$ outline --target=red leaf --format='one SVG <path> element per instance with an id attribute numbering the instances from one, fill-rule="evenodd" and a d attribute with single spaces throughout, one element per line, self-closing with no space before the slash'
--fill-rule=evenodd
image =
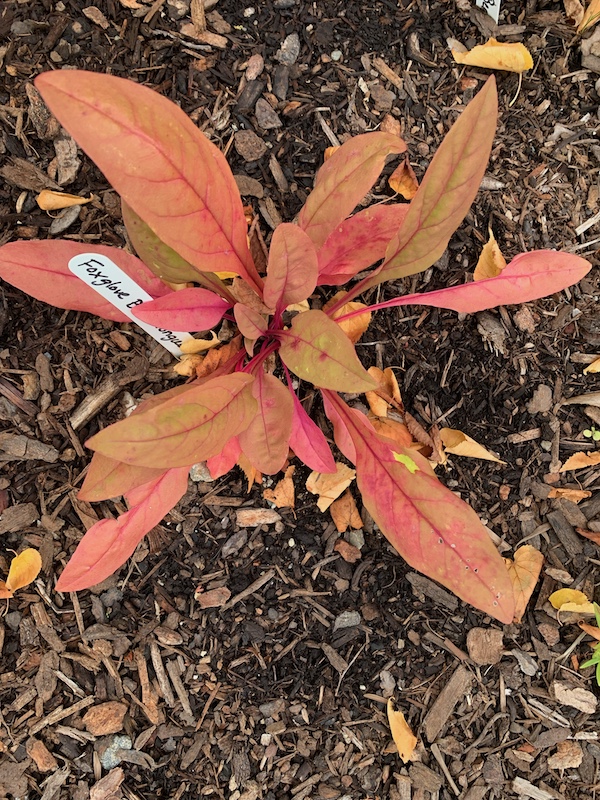
<path id="1" fill-rule="evenodd" d="M 266 332 L 267 328 L 267 324 L 263 316 L 257 311 L 241 303 L 236 303 L 233 308 L 234 315 L 239 331 L 243 336 L 252 341 L 256 340 Z"/>
<path id="2" fill-rule="evenodd" d="M 83 484 L 78 494 L 78 498 L 90 502 L 95 502 L 106 499 L 121 496 L 138 487 L 164 474 L 165 470 L 157 468 L 133 466 L 108 457 L 96 452 L 93 456 Z"/>
<path id="3" fill-rule="evenodd" d="M 514 598 L 509 574 L 484 527 L 473 510 L 438 481 L 425 458 L 414 450 L 394 448 L 404 461 L 397 461 L 391 448 L 378 438 L 364 415 L 350 408 L 334 392 L 325 392 L 327 406 L 335 408 L 334 427 L 337 442 L 340 425 L 346 428 L 345 435 L 351 439 L 355 447 L 357 482 L 365 506 L 385 536 L 410 565 L 447 587 L 463 600 L 507 624 L 513 620 Z"/>
<path id="4" fill-rule="evenodd" d="M 160 328 L 167 328 L 172 330 L 193 331 L 203 331 L 208 330 L 218 324 L 231 305 L 213 292 L 202 288 L 187 288 L 169 294 L 162 298 L 144 303 L 132 309 L 135 316 L 145 322 Z"/>
<path id="5" fill-rule="evenodd" d="M 467 213 L 477 193 L 486 168 L 495 132 L 497 113 L 497 97 L 495 79 L 492 75 L 481 90 L 462 113 L 446 136 L 435 155 L 413 200 L 398 236 L 393 239 L 388 248 L 385 262 L 378 272 L 361 288 L 370 288 L 384 282 L 417 273 L 429 267 L 443 254 L 451 237 Z"/>
<path id="6" fill-rule="evenodd" d="M 256 402 L 248 389 L 254 378 L 241 372 L 211 379 L 143 413 L 137 414 L 108 427 L 94 436 L 86 443 L 90 448 L 126 463 L 142 466 L 167 468 L 189 466 L 219 453 L 229 439 L 244 430 L 256 414 Z"/>
<path id="7" fill-rule="evenodd" d="M 225 445 L 221 453 L 208 459 L 206 463 L 211 476 L 214 480 L 226 474 L 234 467 L 237 462 L 241 452 L 239 442 L 237 437 L 232 437 Z"/>
<path id="8" fill-rule="evenodd" d="M 293 409 L 292 428 L 289 445 L 297 457 L 312 470 L 322 473 L 334 473 L 336 469 L 336 464 L 326 439 L 322 431 L 313 421 L 304 409 L 295 393 L 291 392 L 294 405 Z"/>
<path id="9" fill-rule="evenodd" d="M 250 424 L 238 437 L 241 450 L 255 468 L 263 474 L 274 474 L 280 471 L 288 457 L 289 443 L 292 427 L 293 402 L 290 392 L 275 376 L 260 371 L 257 375 L 252 388 L 252 392 L 258 404 L 258 411 Z"/>
<path id="10" fill-rule="evenodd" d="M 318 252 L 319 276 L 317 284 L 342 285 L 359 272 L 366 269 L 384 256 L 389 242 L 398 232 L 401 227 L 409 209 L 409 204 L 393 204 L 372 206 L 343 221 L 330 235 Z"/>
<path id="11" fill-rule="evenodd" d="M 318 172 L 313 189 L 299 215 L 298 224 L 310 237 L 318 249 L 335 229 L 354 209 L 367 193 L 379 175 L 389 155 L 402 153 L 407 149 L 403 140 L 393 134 L 378 132 L 373 132 L 352 137 L 339 148 L 325 163 Z"/>
<path id="12" fill-rule="evenodd" d="M 317 386 L 344 392 L 363 392 L 376 388 L 376 383 L 362 366 L 350 341 L 338 325 L 323 312 L 318 310 L 311 310 L 294 316 L 290 329 L 279 333 L 282 342 L 279 352 L 281 359 L 292 372 L 302 379 L 309 381 Z"/>
<path id="13" fill-rule="evenodd" d="M 232 174 L 223 155 L 176 105 L 153 90 L 130 81 L 107 75 L 76 70 L 44 72 L 35 79 L 36 86 L 54 114 L 88 155 L 92 158 L 125 201 L 164 243 L 201 271 L 232 271 L 254 283 L 255 270 L 248 248 L 246 236 L 247 228 L 240 196 Z"/>
<path id="14" fill-rule="evenodd" d="M 449 309 L 464 313 L 473 313 L 498 306 L 522 303 L 550 295 L 576 283 L 586 275 L 591 268 L 590 262 L 578 256 L 567 253 L 546 250 L 518 254 L 503 270 L 498 276 L 440 290 L 403 296 L 377 305 L 378 309 L 387 307 L 409 305 L 423 305 Z"/>
<path id="15" fill-rule="evenodd" d="M 101 582 L 119 569 L 133 553 L 144 535 L 160 522 L 163 518 L 179 501 L 188 488 L 188 468 L 166 470 L 162 476 L 131 491 L 127 496 L 129 511 L 115 519 L 105 519 L 98 522 L 84 535 L 71 559 L 62 573 L 56 587 L 57 591 L 75 591 L 87 588 Z"/>
<path id="16" fill-rule="evenodd" d="M 267 270 L 263 293 L 263 301 L 270 308 L 280 312 L 289 305 L 301 302 L 310 296 L 316 287 L 318 268 L 316 251 L 309 236 L 295 224 L 283 223 L 276 228 L 271 240 Z"/>
<path id="17" fill-rule="evenodd" d="M 13 242 L 0 247 L 0 277 L 9 283 L 35 298 L 60 308 L 93 313 L 104 318 L 119 322 L 131 321 L 124 314 L 76 276 L 68 268 L 69 259 L 91 251 L 110 259 L 152 296 L 156 297 L 171 294 L 171 290 L 151 273 L 142 261 L 122 250 L 102 245 L 91 245 L 63 240 L 44 240 L 40 241 Z"/>

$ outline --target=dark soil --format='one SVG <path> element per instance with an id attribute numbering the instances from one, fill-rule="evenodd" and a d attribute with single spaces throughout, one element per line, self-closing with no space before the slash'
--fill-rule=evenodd
<path id="1" fill-rule="evenodd" d="M 582 432 L 600 421 L 599 403 L 563 405 L 564 399 L 596 390 L 596 376 L 582 371 L 600 352 L 597 278 L 594 270 L 577 287 L 534 303 L 471 316 L 415 307 L 379 314 L 358 349 L 364 363 L 395 367 L 406 406 L 425 428 L 438 424 L 460 429 L 500 455 L 506 465 L 452 457 L 439 477 L 474 507 L 494 533 L 504 556 L 526 541 L 542 551 L 547 562 L 522 624 L 502 627 L 410 570 L 366 519 L 361 560 L 350 565 L 332 549 L 338 534 L 303 486 L 309 470 L 296 467 L 296 510 L 282 509 L 279 523 L 239 529 L 235 511 L 241 507 L 268 508 L 259 485 L 250 490 L 239 470 L 215 483 L 194 482 L 176 510 L 144 541 L 129 564 L 99 588 L 66 596 L 53 591 L 54 582 L 85 530 L 97 519 L 119 513 L 122 503 L 86 504 L 75 496 L 90 458 L 82 443 L 98 429 L 121 417 L 131 400 L 176 385 L 168 355 L 139 330 L 35 302 L 7 284 L 0 284 L 0 501 L 1 565 L 8 567 L 10 551 L 33 545 L 43 553 L 41 579 L 12 599 L 0 628 L 0 797 L 82 800 L 219 797 L 231 800 L 513 798 L 592 800 L 600 787 L 598 721 L 593 707 L 568 705 L 557 683 L 599 694 L 592 675 L 578 668 L 591 651 L 574 618 L 558 617 L 547 597 L 564 584 L 594 596 L 599 547 L 575 533 L 577 527 L 599 530 L 598 468 L 560 474 L 559 467 L 573 452 L 595 448 Z M 187 1 L 101 0 L 95 3 L 0 2 L 0 174 L 0 241 L 47 238 L 54 216 L 38 210 L 34 196 L 56 176 L 54 140 L 26 92 L 38 72 L 73 66 L 131 78 L 175 100 L 227 155 L 234 173 L 258 180 L 264 196 L 243 198 L 257 212 L 265 239 L 279 219 L 292 220 L 309 192 L 326 146 L 377 127 L 387 113 L 400 122 L 415 172 L 421 178 L 446 130 L 486 77 L 485 70 L 455 66 L 445 41 L 450 36 L 471 47 L 490 37 L 526 43 L 534 56 L 534 69 L 522 76 L 499 72 L 500 121 L 484 189 L 438 265 L 412 279 L 384 287 L 380 298 L 460 283 L 473 271 L 490 225 L 507 259 L 524 250 L 555 247 L 596 260 L 598 224 L 577 230 L 597 213 L 599 168 L 597 75 L 581 66 L 580 44 L 558 1 L 503 2 L 500 28 L 464 0 L 373 0 L 367 3 L 270 0 L 249 4 L 220 0 L 207 14 L 209 32 L 223 37 L 222 47 L 195 39 Z M 80 241 L 126 246 L 118 199 L 96 167 L 82 156 L 64 190 L 96 198 L 59 234 Z M 414 763 L 403 766 L 391 740 L 385 704 L 392 694 L 420 741 Z M 477 628 L 503 630 L 504 651 L 498 663 L 475 664 L 466 634 Z M 71 420 L 83 399 L 110 378 L 121 380 L 119 393 L 77 430 Z M 251 129 L 268 146 L 258 159 L 246 161 L 233 144 L 235 132 Z M 127 707 L 121 724 L 95 727 L 86 713 L 111 700 Z M 202 609 L 193 596 L 197 587 L 230 589 L 232 599 L 222 608 Z M 547 498 L 552 485 L 587 489 L 593 496 L 581 504 Z M 254 108 L 260 96 L 278 113 L 280 126 L 262 129 Z M 260 54 L 265 63 L 253 96 L 244 78 L 249 58 Z M 298 34 L 301 52 L 291 65 L 277 54 L 289 34 Z M 27 459 L 8 454 L 6 435 L 27 437 Z M 550 387 L 551 402 L 539 404 L 539 386 Z M 395 71 L 398 81 L 385 80 L 380 63 Z M 372 195 L 390 194 L 384 177 Z"/>

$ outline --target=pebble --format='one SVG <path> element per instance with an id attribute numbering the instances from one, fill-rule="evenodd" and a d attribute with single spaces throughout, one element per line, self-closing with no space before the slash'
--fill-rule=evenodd
<path id="1" fill-rule="evenodd" d="M 212 482 L 213 480 L 211 475 L 205 462 L 200 462 L 193 465 L 190 469 L 190 479 L 194 482 Z"/>
<path id="2" fill-rule="evenodd" d="M 280 49 L 275 53 L 275 59 L 281 63 L 290 66 L 296 62 L 300 53 L 300 47 L 301 47 L 299 35 L 296 33 L 292 33 L 285 38 Z"/>
<path id="3" fill-rule="evenodd" d="M 5 618 L 6 623 L 11 630 L 16 631 L 18 630 L 22 617 L 21 613 L 17 611 L 14 611 L 7 614 Z"/>
<path id="4" fill-rule="evenodd" d="M 351 530 L 346 533 L 344 537 L 347 541 L 359 550 L 363 548 L 365 543 L 364 534 L 361 528 L 356 530 Z"/>
<path id="5" fill-rule="evenodd" d="M 132 741 L 130 737 L 125 735 L 115 735 L 98 747 L 98 751 L 102 767 L 106 770 L 110 770 L 118 766 L 123 761 L 122 757 L 123 753 L 132 749 Z"/>
<path id="6" fill-rule="evenodd" d="M 361 614 L 357 611 L 344 611 L 336 617 L 333 627 L 334 632 L 340 629 L 357 626 L 361 624 Z"/>
<path id="7" fill-rule="evenodd" d="M 248 130 L 241 130 L 235 133 L 234 144 L 235 148 L 239 155 L 247 162 L 255 161 L 261 158 L 268 149 L 266 144 L 255 132 Z"/>
<path id="8" fill-rule="evenodd" d="M 76 205 L 66 209 L 58 216 L 54 219 L 50 226 L 49 231 L 50 235 L 56 235 L 68 229 L 77 219 L 81 210 L 81 205 Z"/>
<path id="9" fill-rule="evenodd" d="M 278 115 L 268 102 L 264 98 L 260 98 L 256 103 L 255 112 L 257 122 L 260 128 L 267 130 L 281 127 L 282 123 Z"/>
<path id="10" fill-rule="evenodd" d="M 331 59 L 334 61 L 340 61 L 342 58 L 343 53 L 339 50 L 333 50 L 331 54 Z"/>

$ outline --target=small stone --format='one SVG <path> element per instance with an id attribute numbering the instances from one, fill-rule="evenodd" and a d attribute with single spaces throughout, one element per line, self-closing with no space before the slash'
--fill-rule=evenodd
<path id="1" fill-rule="evenodd" d="M 205 462 L 200 462 L 193 465 L 190 469 L 190 479 L 194 482 L 211 482 L 214 480 L 211 475 Z"/>
<path id="2" fill-rule="evenodd" d="M 249 130 L 241 130 L 235 133 L 234 142 L 235 148 L 239 155 L 247 162 L 255 161 L 259 159 L 264 155 L 268 148 L 265 142 L 255 133 Z"/>
<path id="3" fill-rule="evenodd" d="M 80 204 L 65 209 L 56 217 L 54 219 L 50 226 L 49 231 L 50 235 L 56 235 L 68 229 L 78 218 L 81 208 Z"/>
<path id="4" fill-rule="evenodd" d="M 396 682 L 392 674 L 387 670 L 382 670 L 379 674 L 380 683 L 381 687 L 382 695 L 387 698 L 392 697 L 396 688 Z"/>
<path id="5" fill-rule="evenodd" d="M 267 130 L 281 127 L 282 123 L 277 113 L 264 98 L 260 98 L 256 103 L 255 112 L 257 123 L 262 130 Z"/>
<path id="6" fill-rule="evenodd" d="M 348 542 L 359 550 L 362 550 L 365 544 L 364 534 L 362 529 L 348 531 L 344 534 L 345 538 Z"/>
<path id="7" fill-rule="evenodd" d="M 339 50 L 333 50 L 331 54 L 331 59 L 336 62 L 341 60 L 343 55 L 343 53 Z"/>
<path id="8" fill-rule="evenodd" d="M 272 718 L 285 710 L 286 702 L 283 698 L 278 698 L 264 703 L 259 706 L 259 710 L 263 717 L 264 718 Z"/>
<path id="9" fill-rule="evenodd" d="M 180 633 L 164 626 L 158 626 L 153 632 L 159 643 L 165 646 L 180 646 L 183 642 L 183 638 Z"/>
<path id="10" fill-rule="evenodd" d="M 300 53 L 300 47 L 301 47 L 299 35 L 296 33 L 292 33 L 286 37 L 281 47 L 275 54 L 275 59 L 281 63 L 290 66 L 296 62 Z"/>
<path id="11" fill-rule="evenodd" d="M 495 629 L 488 629 L 476 627 L 471 629 L 467 634 L 467 647 L 470 657 L 476 664 L 483 665 L 497 664 L 501 659 L 504 648 L 503 643 L 503 635 L 502 631 Z"/>
<path id="12" fill-rule="evenodd" d="M 97 743 L 96 747 L 102 767 L 106 770 L 111 770 L 118 766 L 123 760 L 123 756 L 132 749 L 132 741 L 130 737 L 125 735 L 116 735 Z"/>
<path id="13" fill-rule="evenodd" d="M 122 730 L 124 717 L 127 711 L 127 706 L 117 701 L 109 701 L 105 703 L 91 707 L 86 713 L 83 718 L 83 723 L 87 731 L 95 736 L 101 736 L 116 733 Z"/>
<path id="14" fill-rule="evenodd" d="M 535 391 L 531 400 L 527 405 L 528 412 L 533 415 L 537 413 L 545 413 L 549 412 L 552 406 L 552 388 L 549 386 L 544 384 L 540 384 Z"/>
<path id="15" fill-rule="evenodd" d="M 340 629 L 357 626 L 361 624 L 361 616 L 359 612 L 355 611 L 344 611 L 336 617 L 333 627 L 334 632 Z"/>

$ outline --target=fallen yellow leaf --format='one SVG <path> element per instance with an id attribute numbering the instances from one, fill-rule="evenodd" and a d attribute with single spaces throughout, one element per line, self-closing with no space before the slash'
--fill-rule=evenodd
<path id="1" fill-rule="evenodd" d="M 182 342 L 180 349 L 185 354 L 199 354 L 220 345 L 220 341 L 214 331 L 211 331 L 211 339 L 203 339 L 193 338 Z"/>
<path id="2" fill-rule="evenodd" d="M 237 463 L 244 473 L 248 481 L 248 494 L 251 490 L 254 483 L 261 485 L 262 480 L 262 474 L 254 467 L 246 456 L 242 452 L 238 459 Z"/>
<path id="3" fill-rule="evenodd" d="M 317 506 L 323 512 L 341 495 L 354 479 L 356 475 L 355 470 L 351 469 L 341 462 L 336 462 L 336 473 L 319 473 L 315 471 L 311 472 L 306 482 L 306 487 L 309 492 L 318 495 Z"/>
<path id="4" fill-rule="evenodd" d="M 560 469 L 559 472 L 565 472 L 571 470 L 575 470 L 597 465 L 600 463 L 600 451 L 591 451 L 593 452 L 586 453 L 582 452 L 576 453 L 567 459 L 567 460 Z"/>
<path id="5" fill-rule="evenodd" d="M 15 556 L 10 565 L 8 576 L 5 582 L 0 580 L 0 599 L 7 599 L 13 597 L 15 591 L 31 583 L 38 575 L 41 569 L 42 564 L 41 557 L 38 551 L 32 548 L 27 548 L 19 554 Z"/>
<path id="6" fill-rule="evenodd" d="M 581 33 L 595 25 L 600 20 L 600 0 L 591 0 L 590 4 L 586 10 L 577 29 L 577 33 Z"/>
<path id="7" fill-rule="evenodd" d="M 403 423 L 391 417 L 382 417 L 373 415 L 369 415 L 369 420 L 378 434 L 392 441 L 401 447 L 410 447 L 413 441 L 413 438 L 408 429 Z"/>
<path id="8" fill-rule="evenodd" d="M 419 183 L 415 173 L 409 162 L 408 158 L 406 157 L 389 177 L 388 184 L 392 190 L 403 197 L 407 200 L 412 200 L 416 194 L 419 187 Z"/>
<path id="9" fill-rule="evenodd" d="M 512 584 L 515 601 L 514 622 L 520 623 L 539 577 L 544 560 L 543 554 L 530 545 L 524 545 L 515 551 L 513 559 L 504 558 Z"/>
<path id="10" fill-rule="evenodd" d="M 339 146 L 330 146 L 325 149 L 324 154 L 324 161 L 327 161 L 339 148 Z"/>
<path id="11" fill-rule="evenodd" d="M 417 742 L 417 738 L 408 725 L 402 712 L 395 708 L 393 698 L 389 698 L 387 705 L 387 712 L 391 733 L 401 759 L 405 763 L 412 760 Z"/>
<path id="12" fill-rule="evenodd" d="M 595 614 L 594 606 L 583 592 L 572 589 L 564 588 L 554 592 L 549 596 L 549 600 L 552 606 L 559 611 L 568 612 L 574 612 L 584 614 Z"/>
<path id="13" fill-rule="evenodd" d="M 350 527 L 357 529 L 362 528 L 363 523 L 353 496 L 347 489 L 344 494 L 333 502 L 329 509 L 333 520 L 339 533 L 344 533 Z"/>
<path id="14" fill-rule="evenodd" d="M 263 493 L 264 498 L 269 501 L 274 503 L 277 508 L 289 507 L 293 509 L 295 502 L 295 494 L 294 485 L 292 477 L 295 470 L 295 466 L 291 465 L 286 470 L 282 479 L 277 484 L 274 489 L 265 489 Z"/>
<path id="15" fill-rule="evenodd" d="M 372 313 L 369 311 L 338 322 L 339 326 L 353 343 L 356 343 L 367 329 L 371 321 Z M 336 321 L 347 314 L 367 308 L 365 304 L 357 301 L 353 301 L 345 304 L 332 314 L 331 318 Z M 323 306 L 323 311 L 327 311 L 337 300 L 342 293 L 338 292 Z"/>
<path id="16" fill-rule="evenodd" d="M 47 211 L 59 210 L 78 205 L 82 205 L 88 203 L 93 199 L 93 194 L 88 198 L 61 192 L 50 190 L 42 190 L 36 198 L 36 202 L 41 209 Z"/>
<path id="17" fill-rule="evenodd" d="M 478 45 L 471 50 L 463 53 L 453 49 L 452 54 L 456 63 L 466 65 L 521 73 L 533 67 L 533 59 L 526 47 L 520 43 L 501 43 L 491 37 L 484 45 Z"/>
<path id="18" fill-rule="evenodd" d="M 500 459 L 470 437 L 459 430 L 447 428 L 442 428 L 439 433 L 446 452 L 450 454 L 493 461 L 497 463 L 506 464 Z"/>
<path id="19" fill-rule="evenodd" d="M 591 374 L 600 372 L 600 358 L 597 358 L 584 369 L 583 372 L 585 374 Z"/>
<path id="20" fill-rule="evenodd" d="M 559 487 L 553 487 L 550 491 L 547 497 L 551 499 L 560 498 L 564 498 L 572 502 L 577 503 L 592 496 L 591 491 Z"/>
<path id="21" fill-rule="evenodd" d="M 502 254 L 491 229 L 489 229 L 489 236 L 488 241 L 484 246 L 480 255 L 473 277 L 475 281 L 496 277 L 500 274 L 506 265 L 506 261 Z"/>

